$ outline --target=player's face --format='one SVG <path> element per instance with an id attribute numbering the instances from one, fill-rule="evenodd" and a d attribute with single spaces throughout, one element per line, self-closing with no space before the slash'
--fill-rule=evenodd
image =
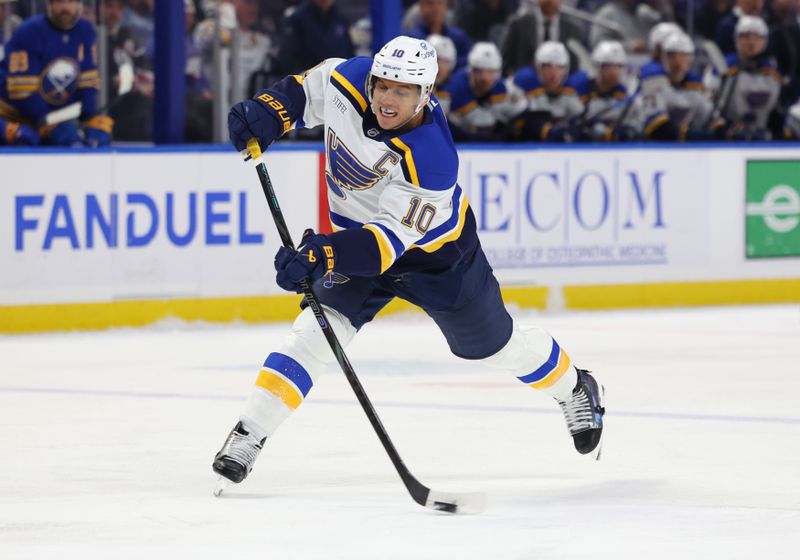
<path id="1" fill-rule="evenodd" d="M 549 93 L 556 93 L 565 79 L 567 74 L 567 69 L 563 66 L 546 63 L 539 65 L 538 70 L 540 79 L 545 89 Z"/>
<path id="2" fill-rule="evenodd" d="M 419 0 L 420 15 L 422 20 L 429 26 L 434 25 L 435 27 L 444 23 L 447 10 L 448 0 Z"/>
<path id="3" fill-rule="evenodd" d="M 375 83 L 372 95 L 372 107 L 380 127 L 386 130 L 394 129 L 407 123 L 412 117 L 419 102 L 420 91 L 419 86 L 378 78 Z"/>
<path id="4" fill-rule="evenodd" d="M 667 71 L 671 80 L 677 82 L 683 80 L 690 67 L 692 56 L 686 53 L 672 52 L 668 52 L 665 56 Z"/>
<path id="5" fill-rule="evenodd" d="M 761 54 L 766 49 L 766 38 L 756 33 L 742 33 L 737 36 L 736 41 L 737 50 L 740 56 L 747 58 L 752 58 Z"/>
<path id="6" fill-rule="evenodd" d="M 114 28 L 121 23 L 123 12 L 123 3 L 119 0 L 104 0 L 101 5 L 101 16 L 103 23 L 109 27 Z"/>
<path id="7" fill-rule="evenodd" d="M 620 82 L 623 65 L 606 63 L 601 65 L 599 75 L 600 81 L 607 89 L 615 86 Z"/>
<path id="8" fill-rule="evenodd" d="M 495 84 L 500 77 L 500 72 L 495 70 L 491 70 L 474 68 L 470 70 L 470 84 L 474 94 L 479 97 L 485 95 Z"/>
<path id="9" fill-rule="evenodd" d="M 51 0 L 49 7 L 51 20 L 59 27 L 63 29 L 67 29 L 71 28 L 75 21 L 79 16 L 82 10 L 82 6 L 80 0 Z"/>

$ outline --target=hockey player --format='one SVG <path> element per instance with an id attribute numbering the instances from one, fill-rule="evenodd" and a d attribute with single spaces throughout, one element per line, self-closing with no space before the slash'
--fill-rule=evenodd
<path id="1" fill-rule="evenodd" d="M 443 110 L 450 124 L 451 132 L 455 141 L 502 141 L 508 138 L 507 127 L 511 119 L 525 110 L 525 101 L 513 103 L 501 75 L 502 63 L 500 52 L 496 45 L 490 42 L 477 42 L 468 54 L 468 66 L 454 75 L 447 87 L 440 92 L 439 97 Z"/>
<path id="2" fill-rule="evenodd" d="M 694 54 L 694 45 L 691 39 L 680 31 L 669 36 L 662 44 L 662 63 L 661 67 L 653 65 L 643 76 L 641 84 L 643 95 L 644 134 L 646 138 L 661 140 L 698 140 L 711 138 L 709 127 L 713 108 L 712 103 L 705 92 L 701 77 L 695 72 L 690 70 Z"/>
<path id="3" fill-rule="evenodd" d="M 456 62 L 456 50 L 455 45 L 449 37 L 437 34 L 432 34 L 426 39 L 431 46 L 436 50 L 437 55 L 438 71 L 434 88 L 434 94 L 438 96 L 440 90 L 446 86 L 453 74 Z"/>
<path id="4" fill-rule="evenodd" d="M 97 93 L 100 81 L 97 65 L 95 33 L 90 23 L 80 17 L 82 6 L 81 0 L 47 0 L 47 14 L 29 18 L 17 29 L 6 47 L 6 55 L 2 70 L 6 75 L 6 87 L 0 90 L 0 116 L 13 125 L 25 126 L 37 131 L 43 143 L 58 146 L 84 145 L 89 146 L 104 146 L 110 143 L 113 122 L 109 117 L 95 114 Z M 64 122 L 54 126 L 45 124 L 46 114 L 77 101 L 81 101 L 81 128 L 73 121 Z M 22 135 L 13 141 L 31 143 L 33 139 Z"/>
<path id="5" fill-rule="evenodd" d="M 373 58 L 329 59 L 302 75 L 290 76 L 231 109 L 228 122 L 231 140 L 238 151 L 244 149 L 248 140 L 256 137 L 264 149 L 294 126 L 325 127 L 326 172 L 330 218 L 336 232 L 326 235 L 307 232 L 296 251 L 281 247 L 275 258 L 278 285 L 296 293 L 299 282 L 309 278 L 343 347 L 395 296 L 421 306 L 438 325 L 455 355 L 512 373 L 524 383 L 553 396 L 561 406 L 576 449 L 583 454 L 599 454 L 603 422 L 603 389 L 587 371 L 576 369 L 561 346 L 544 330 L 516 324 L 504 307 L 499 287 L 478 241 L 475 218 L 457 181 L 458 158 L 442 109 L 431 93 L 437 72 L 436 52 L 426 41 L 400 36 L 387 43 Z M 264 443 L 305 399 L 323 368 L 335 358 L 309 308 L 300 312 L 283 344 L 266 358 L 243 412 L 213 462 L 213 469 L 224 481 L 240 482 L 248 475 Z"/>
<path id="6" fill-rule="evenodd" d="M 784 126 L 784 138 L 788 140 L 800 140 L 800 99 L 787 109 Z"/>
<path id="7" fill-rule="evenodd" d="M 604 141 L 633 139 L 635 133 L 633 126 L 626 124 L 635 120 L 631 110 L 634 99 L 628 99 L 627 91 L 621 80 L 627 64 L 627 57 L 623 45 L 617 41 L 601 41 L 592 52 L 592 62 L 594 63 L 596 76 L 592 77 L 584 71 L 578 71 L 567 80 L 566 86 L 575 90 L 584 106 L 584 110 L 576 125 L 581 138 L 594 141 Z"/>
<path id="8" fill-rule="evenodd" d="M 761 17 L 744 15 L 740 17 L 735 27 L 736 53 L 727 57 L 728 69 L 722 82 L 719 112 L 727 124 L 727 137 L 736 140 L 769 140 L 773 135 L 770 129 L 769 119 L 778 102 L 782 83 L 782 78 L 773 59 L 766 53 L 768 30 L 765 22 Z"/>
<path id="9" fill-rule="evenodd" d="M 574 88 L 565 86 L 569 67 L 569 57 L 565 46 L 561 43 L 553 41 L 546 41 L 537 48 L 534 59 L 534 65 L 523 68 L 515 74 L 509 87 L 514 103 L 519 99 L 527 99 L 527 109 L 523 116 L 515 120 L 515 135 L 522 140 L 535 140 L 555 142 L 572 142 L 575 134 L 570 121 L 582 113 L 584 108 Z"/>

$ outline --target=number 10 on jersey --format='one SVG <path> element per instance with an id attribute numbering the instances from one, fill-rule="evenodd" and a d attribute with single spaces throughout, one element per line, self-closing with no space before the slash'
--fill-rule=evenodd
<path id="1" fill-rule="evenodd" d="M 429 228 L 436 211 L 435 207 L 428 203 L 422 205 L 422 200 L 418 197 L 412 197 L 410 203 L 410 207 L 406 215 L 400 222 L 408 228 L 415 227 L 418 232 L 424 234 Z"/>

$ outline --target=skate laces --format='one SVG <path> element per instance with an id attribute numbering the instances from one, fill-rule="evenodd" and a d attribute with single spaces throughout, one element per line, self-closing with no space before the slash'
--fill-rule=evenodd
<path id="1" fill-rule="evenodd" d="M 249 468 L 255 460 L 262 448 L 261 444 L 253 435 L 240 433 L 234 430 L 230 435 L 223 449 L 222 454 Z"/>
<path id="2" fill-rule="evenodd" d="M 573 392 L 569 401 L 559 403 L 565 417 L 568 429 L 571 435 L 584 431 L 598 427 L 594 418 L 594 412 L 592 404 L 586 392 L 585 386 L 582 383 L 580 387 L 576 392 Z"/>

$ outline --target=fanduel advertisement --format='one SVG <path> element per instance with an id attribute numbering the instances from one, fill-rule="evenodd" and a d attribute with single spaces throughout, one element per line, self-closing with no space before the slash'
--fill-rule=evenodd
<path id="1" fill-rule="evenodd" d="M 61 154 L 43 158 L 31 156 L 3 156 L 0 195 L 0 263 L 0 304 L 47 303 L 164 297 L 203 297 L 278 293 L 271 264 L 279 242 L 255 169 L 233 153 L 152 153 Z M 292 231 L 298 237 L 305 227 L 314 226 L 317 219 L 317 154 L 313 152 L 277 152 L 268 159 L 275 189 L 284 194 L 281 204 Z"/>
<path id="2" fill-rule="evenodd" d="M 708 225 L 709 207 L 706 164 L 701 155 L 690 152 L 614 151 L 550 150 L 511 153 L 467 151 L 461 153 L 460 183 L 467 192 L 477 220 L 480 236 L 489 259 L 495 269 L 538 269 L 572 267 L 595 267 L 692 265 L 705 262 L 708 252 Z"/>

